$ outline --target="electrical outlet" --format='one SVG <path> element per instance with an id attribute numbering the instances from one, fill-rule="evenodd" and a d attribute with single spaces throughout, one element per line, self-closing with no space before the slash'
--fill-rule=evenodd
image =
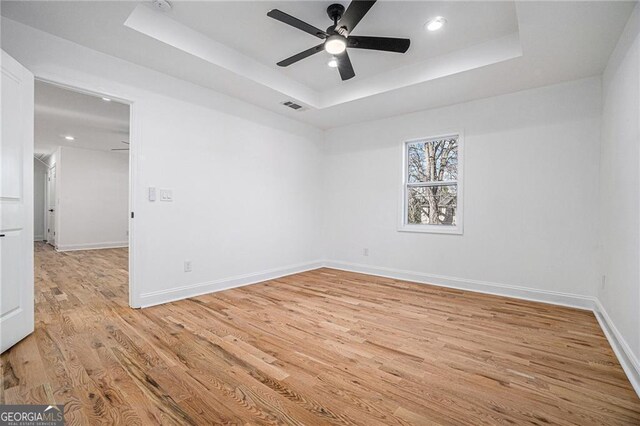
<path id="1" fill-rule="evenodd" d="M 363 251 L 363 256 L 369 256 L 369 250 L 368 248 L 364 248 Z"/>
<path id="2" fill-rule="evenodd" d="M 184 263 L 184 272 L 191 272 L 192 270 L 192 262 L 189 260 L 185 260 Z"/>

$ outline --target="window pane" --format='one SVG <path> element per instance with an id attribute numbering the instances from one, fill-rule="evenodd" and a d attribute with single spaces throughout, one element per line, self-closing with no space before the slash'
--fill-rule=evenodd
<path id="1" fill-rule="evenodd" d="M 408 187 L 407 190 L 407 224 L 452 225 L 456 225 L 457 193 L 457 185 L 449 186 L 417 187 Z"/>
<path id="2" fill-rule="evenodd" d="M 407 157 L 408 183 L 414 183 L 436 181 L 457 181 L 458 152 L 458 137 L 454 137 L 422 142 L 411 143 L 407 145 Z"/>

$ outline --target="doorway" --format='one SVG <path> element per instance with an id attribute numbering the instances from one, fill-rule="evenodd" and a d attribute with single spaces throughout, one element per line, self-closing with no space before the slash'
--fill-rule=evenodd
<path id="1" fill-rule="evenodd" d="M 42 300 L 46 303 L 56 303 L 60 300 L 72 300 L 75 292 L 86 291 L 85 297 L 98 301 L 128 306 L 130 299 L 130 188 L 130 104 L 110 97 L 35 79 L 35 112 L 34 157 L 47 166 L 44 200 L 33 205 L 45 205 L 44 211 L 34 211 L 34 218 L 43 217 L 45 226 L 44 242 L 35 242 L 35 285 L 36 301 Z M 82 289 L 73 287 L 82 281 Z M 56 294 L 49 294 L 53 288 Z"/>

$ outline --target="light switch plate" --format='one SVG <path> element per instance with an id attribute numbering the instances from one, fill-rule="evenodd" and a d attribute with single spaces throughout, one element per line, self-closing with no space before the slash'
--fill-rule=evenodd
<path id="1" fill-rule="evenodd" d="M 156 201 L 157 193 L 157 192 L 155 187 L 149 187 L 148 197 L 150 202 L 152 202 Z"/>
<path id="2" fill-rule="evenodd" d="M 172 196 L 172 190 L 168 189 L 160 189 L 160 201 L 168 201 L 168 202 L 172 201 L 173 197 Z"/>

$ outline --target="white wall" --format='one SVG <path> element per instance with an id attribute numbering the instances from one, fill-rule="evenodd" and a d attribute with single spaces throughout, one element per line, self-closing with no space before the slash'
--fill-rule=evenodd
<path id="1" fill-rule="evenodd" d="M 633 14 L 610 60 L 603 77 L 603 114 L 600 183 L 601 205 L 602 264 L 603 274 L 606 278 L 605 286 L 598 291 L 598 296 L 622 343 L 631 354 L 638 374 L 640 375 L 640 299 L 640 84 L 640 6 L 636 6 Z"/>
<path id="2" fill-rule="evenodd" d="M 95 248 L 122 247 L 128 245 L 129 158 L 127 154 L 65 147 L 61 147 L 56 167 L 57 179 L 57 230 L 56 246 L 60 251 Z"/>
<path id="3" fill-rule="evenodd" d="M 181 282 L 203 283 L 194 290 L 205 292 L 268 276 L 274 271 L 287 271 L 316 266 L 307 264 L 322 259 L 317 224 L 320 219 L 319 193 L 320 179 L 318 146 L 319 138 L 306 137 L 254 123 L 248 120 L 179 101 L 158 99 L 144 106 L 140 118 L 143 122 L 142 148 L 144 152 L 142 186 L 173 189 L 174 201 L 149 203 L 142 199 L 137 209 L 140 243 L 147 248 L 137 259 L 150 268 L 145 271 L 145 279 L 157 283 L 155 291 L 170 288 Z M 185 274 L 182 267 L 185 260 L 193 261 L 193 272 Z M 153 293 L 149 298 L 164 296 Z"/>
<path id="4" fill-rule="evenodd" d="M 47 176 L 48 168 L 44 163 L 34 158 L 34 241 L 41 241 L 45 239 L 45 192 L 46 188 L 45 181 Z"/>
<path id="5" fill-rule="evenodd" d="M 324 168 L 325 219 L 328 257 L 336 266 L 400 276 L 488 291 L 502 292 L 501 285 L 518 286 L 535 290 L 533 294 L 517 293 L 526 297 L 535 297 L 538 292 L 558 292 L 587 297 L 594 295 L 598 278 L 597 251 L 597 223 L 598 165 L 601 109 L 600 78 L 591 78 L 392 118 L 328 130 L 325 142 L 326 156 Z M 400 204 L 402 144 L 405 140 L 441 134 L 458 130 L 464 131 L 465 152 L 464 203 L 464 235 L 449 235 L 397 232 Z M 363 248 L 369 248 L 369 257 L 363 256 Z"/>
<path id="6" fill-rule="evenodd" d="M 319 145 L 322 141 L 322 131 L 212 91 L 91 50 L 12 21 L 2 18 L 2 48 L 32 71 L 38 77 L 104 93 L 113 98 L 134 101 L 131 140 L 137 174 L 134 178 L 133 204 L 136 217 L 132 222 L 134 275 L 133 306 L 146 305 L 260 280 L 316 266 L 322 257 L 320 238 L 320 188 Z M 148 186 L 172 189 L 174 199 L 172 203 L 147 201 Z M 193 261 L 193 272 L 184 272 L 184 259 Z"/>

